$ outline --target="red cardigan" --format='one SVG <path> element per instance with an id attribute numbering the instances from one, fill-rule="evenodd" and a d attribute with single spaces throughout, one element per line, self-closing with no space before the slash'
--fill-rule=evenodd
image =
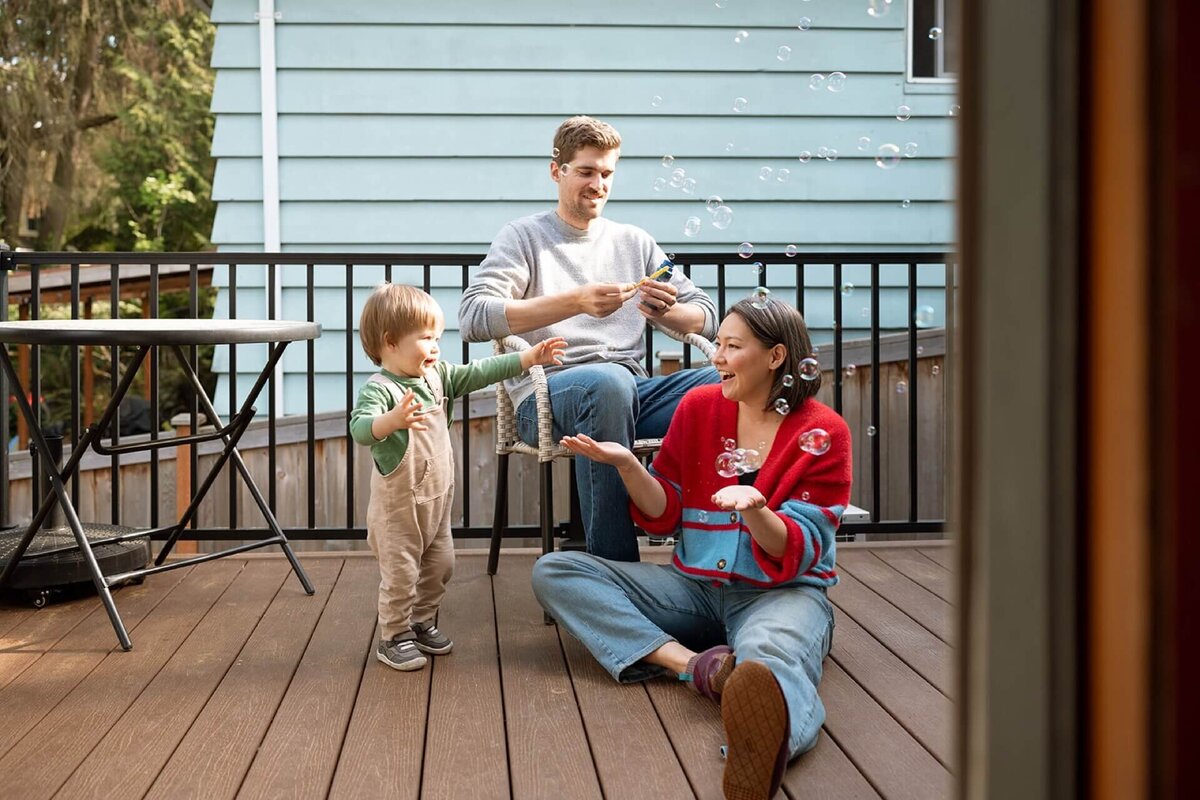
<path id="1" fill-rule="evenodd" d="M 845 421 L 833 410 L 811 397 L 786 416 L 754 484 L 788 528 L 788 543 L 782 558 L 771 557 L 755 542 L 737 512 L 719 511 L 710 498 L 722 487 L 737 484 L 737 478 L 724 478 L 717 473 L 715 463 L 726 438 L 737 438 L 738 403 L 724 399 L 719 384 L 699 387 L 687 393 L 677 408 L 662 446 L 650 470 L 666 491 L 667 505 L 662 515 L 651 519 L 630 503 L 634 522 L 650 534 L 679 536 L 672 563 L 681 572 L 692 577 L 724 583 L 739 581 L 763 587 L 803 583 L 829 587 L 837 582 L 835 567 L 835 533 L 849 500 L 852 471 L 850 433 Z M 801 434 L 819 427 L 830 434 L 830 449 L 820 456 L 801 451 L 798 442 Z"/>

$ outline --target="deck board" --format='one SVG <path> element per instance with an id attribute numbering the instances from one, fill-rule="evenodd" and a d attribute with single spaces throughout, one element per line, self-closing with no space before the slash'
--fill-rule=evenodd
<path id="1" fill-rule="evenodd" d="M 8 796 L 32 800 L 52 797 L 116 721 L 124 714 L 242 569 L 243 563 L 229 561 L 191 572 L 138 627 L 134 635 L 134 651 L 111 651 L 72 691 L 0 760 L 0 775 L 6 776 L 5 789 Z"/>
<path id="2" fill-rule="evenodd" d="M 330 788 L 362 674 L 365 656 L 374 638 L 378 577 L 375 563 L 365 560 L 347 561 L 330 594 L 329 600 L 237 797 L 246 798 L 293 798 L 326 797 Z"/>
<path id="3" fill-rule="evenodd" d="M 133 704 L 82 763 L 58 793 L 63 798 L 143 797 L 241 650 L 289 572 L 286 563 L 261 561 L 249 563 Z M 140 766 L 137 770 L 127 769 L 129 759 Z"/>
<path id="4" fill-rule="evenodd" d="M 506 552 L 498 576 L 486 576 L 482 555 L 461 554 L 438 623 L 455 641 L 455 650 L 415 674 L 391 671 L 374 658 L 378 570 L 372 557 L 355 554 L 312 554 L 305 562 L 318 594 L 305 596 L 282 558 L 259 554 L 160 574 L 116 593 L 135 651 L 120 652 L 104 610 L 93 596 L 40 610 L 0 607 L 0 670 L 0 783 L 12 797 L 232 798 L 237 797 L 560 798 L 653 797 L 659 800 L 721 797 L 722 733 L 718 707 L 673 680 L 617 685 L 574 638 L 545 623 L 528 584 L 533 555 Z M 948 793 L 952 753 L 951 720 L 952 551 L 927 542 L 838 550 L 843 581 L 830 592 L 838 622 L 821 689 L 828 716 L 817 747 L 790 765 L 779 798 L 936 798 Z M 670 554 L 661 548 L 643 553 L 646 560 L 661 561 Z"/>
<path id="5" fill-rule="evenodd" d="M 562 797 L 601 800 L 600 786 L 560 642 L 556 626 L 545 624 L 542 609 L 534 597 L 529 578 L 534 558 L 526 556 L 520 564 L 510 563 L 493 578 L 503 685 L 503 694 L 513 798 L 533 800 L 557 800 Z"/>
<path id="6" fill-rule="evenodd" d="M 422 793 L 424 800 L 490 799 L 510 797 L 499 660 L 497 655 L 492 585 L 481 559 L 459 558 L 450 589 L 439 612 L 438 626 L 456 642 L 453 654 L 434 658 Z"/>
<path id="7" fill-rule="evenodd" d="M 292 678 L 342 567 L 341 561 L 317 561 L 305 566 L 317 594 L 306 597 L 295 578 L 289 575 L 237 659 L 150 788 L 146 798 L 161 800 L 189 797 L 224 800 L 235 797 Z"/>

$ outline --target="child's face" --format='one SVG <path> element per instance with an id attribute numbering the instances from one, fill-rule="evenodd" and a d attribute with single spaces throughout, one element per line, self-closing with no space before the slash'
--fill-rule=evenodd
<path id="1" fill-rule="evenodd" d="M 385 342 L 381 356 L 382 366 L 393 374 L 409 377 L 420 377 L 428 369 L 432 368 L 436 363 L 440 354 L 439 341 L 444 329 L 444 320 L 439 316 L 432 325 L 419 327 L 394 342 L 390 341 Z"/>
<path id="2" fill-rule="evenodd" d="M 730 313 L 722 321 L 716 337 L 717 349 L 712 362 L 720 376 L 723 396 L 731 401 L 748 403 L 755 406 L 765 405 L 774 381 L 774 369 L 782 360 L 782 345 L 770 349 L 756 337 L 742 318 L 737 313 Z"/>

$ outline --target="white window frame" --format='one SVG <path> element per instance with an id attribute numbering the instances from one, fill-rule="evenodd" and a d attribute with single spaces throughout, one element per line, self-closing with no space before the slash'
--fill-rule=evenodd
<path id="1" fill-rule="evenodd" d="M 945 73 L 945 55 L 944 36 L 935 44 L 936 62 L 936 67 L 939 77 L 913 76 L 913 49 L 914 37 L 917 33 L 914 29 L 914 12 L 915 0 L 909 0 L 907 5 L 906 44 L 906 80 L 908 84 L 927 85 L 957 85 L 957 73 Z M 945 7 L 948 0 L 933 0 L 936 7 L 935 17 L 937 26 L 945 30 Z"/>

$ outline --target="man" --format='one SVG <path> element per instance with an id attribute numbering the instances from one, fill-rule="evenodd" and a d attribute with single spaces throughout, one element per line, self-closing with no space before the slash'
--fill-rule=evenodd
<path id="1" fill-rule="evenodd" d="M 643 367 L 645 321 L 651 319 L 674 330 L 714 337 L 717 323 L 713 302 L 678 270 L 667 280 L 641 280 L 655 273 L 667 258 L 647 231 L 602 219 L 620 153 L 620 136 L 608 123 L 579 115 L 562 122 L 555 135 L 550 177 L 558 186 L 557 208 L 513 221 L 498 233 L 477 277 L 462 298 L 459 315 L 462 334 L 467 341 L 483 341 L 515 334 L 534 344 L 550 337 L 564 337 L 569 345 L 562 367 L 547 370 L 556 437 L 580 434 L 629 446 L 635 438 L 662 437 L 681 396 L 693 387 L 719 380 L 712 367 L 648 378 Z M 577 456 L 576 469 L 580 504 L 589 553 L 616 560 L 637 561 L 638 552 L 625 489 L 615 469 Z M 516 405 L 519 435 L 525 442 L 536 443 L 536 403 L 530 378 L 510 379 L 506 384 Z"/>

